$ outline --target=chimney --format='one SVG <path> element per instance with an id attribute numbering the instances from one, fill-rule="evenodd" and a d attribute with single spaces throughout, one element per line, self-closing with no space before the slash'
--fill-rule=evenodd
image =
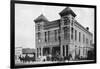
<path id="1" fill-rule="evenodd" d="M 86 30 L 89 30 L 89 27 L 86 27 Z"/>

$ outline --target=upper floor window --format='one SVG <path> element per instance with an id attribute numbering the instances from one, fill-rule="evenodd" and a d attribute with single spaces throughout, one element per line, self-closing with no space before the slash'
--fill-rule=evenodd
<path id="1" fill-rule="evenodd" d="M 74 28 L 72 26 L 71 31 L 71 38 L 73 41 L 73 34 Z"/>
<path id="2" fill-rule="evenodd" d="M 56 30 L 54 30 L 54 36 L 55 34 L 54 38 L 55 36 L 55 41 L 59 40 L 60 32 L 60 30 L 58 29 Z"/>
<path id="3" fill-rule="evenodd" d="M 81 40 L 81 32 L 79 32 L 79 43 Z"/>
<path id="4" fill-rule="evenodd" d="M 64 17 L 64 25 L 69 25 L 70 23 L 70 19 L 68 17 Z"/>
<path id="5" fill-rule="evenodd" d="M 88 39 L 86 37 L 86 44 L 88 44 Z"/>
<path id="6" fill-rule="evenodd" d="M 47 32 L 45 32 L 45 42 L 47 42 Z"/>
<path id="7" fill-rule="evenodd" d="M 55 41 L 57 41 L 57 30 L 54 30 L 55 37 L 54 35 L 55 38 Z"/>
<path id="8" fill-rule="evenodd" d="M 83 33 L 83 44 L 85 41 L 85 35 Z"/>
<path id="9" fill-rule="evenodd" d="M 67 26 L 63 28 L 65 32 L 70 32 L 70 30 L 69 26 Z"/>
<path id="10" fill-rule="evenodd" d="M 50 40 L 50 31 L 48 31 L 48 43 Z"/>
<path id="11" fill-rule="evenodd" d="M 72 18 L 72 22 L 71 24 L 73 27 L 74 22 L 74 18 Z"/>
<path id="12" fill-rule="evenodd" d="M 66 40 L 70 38 L 70 31 L 69 33 L 70 28 L 68 27 L 64 27 L 64 39 L 66 39 Z"/>
<path id="13" fill-rule="evenodd" d="M 37 34 L 38 41 L 40 42 L 41 38 L 41 33 L 39 31 Z"/>
<path id="14" fill-rule="evenodd" d="M 75 40 L 77 40 L 77 30 L 75 30 Z"/>
<path id="15" fill-rule="evenodd" d="M 58 29 L 57 32 L 58 36 L 58 40 L 60 40 L 60 29 Z"/>
<path id="16" fill-rule="evenodd" d="M 90 40 L 90 45 L 92 45 L 92 40 Z"/>
<path id="17" fill-rule="evenodd" d="M 73 27 L 73 20 L 71 24 Z"/>
<path id="18" fill-rule="evenodd" d="M 45 42 L 49 41 L 48 42 L 51 40 L 50 39 L 50 31 L 48 31 L 44 33 L 45 37 Z"/>
<path id="19" fill-rule="evenodd" d="M 40 31 L 41 27 L 41 25 L 39 23 L 38 25 L 37 28 L 38 26 L 38 31 Z"/>

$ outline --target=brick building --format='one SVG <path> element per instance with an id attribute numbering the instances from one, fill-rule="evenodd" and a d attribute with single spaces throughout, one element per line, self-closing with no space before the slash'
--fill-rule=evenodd
<path id="1" fill-rule="evenodd" d="M 89 32 L 89 27 L 85 28 L 79 23 L 75 20 L 76 14 L 70 9 L 72 8 L 67 7 L 63 10 L 59 13 L 59 14 L 61 18 L 53 21 L 48 21 L 48 19 L 42 14 L 37 18 L 33 21 L 35 21 L 35 29 L 36 39 L 35 37 L 36 41 L 36 47 L 37 51 L 36 58 L 38 58 L 40 56 L 51 55 L 53 56 L 58 54 L 62 56 L 63 57 L 68 57 L 70 54 L 71 58 L 71 59 L 76 60 L 76 56 L 82 57 L 85 58 L 87 57 L 87 53 L 92 47 L 91 45 L 93 40 L 93 36 L 91 32 Z"/>

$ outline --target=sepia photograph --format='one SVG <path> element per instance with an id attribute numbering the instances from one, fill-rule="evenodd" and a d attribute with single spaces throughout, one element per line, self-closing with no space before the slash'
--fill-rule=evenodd
<path id="1" fill-rule="evenodd" d="M 95 19 L 96 13 L 95 15 L 95 10 L 94 6 L 92 7 L 80 7 L 67 4 L 62 6 L 60 5 L 48 5 L 44 3 L 40 4 L 41 3 L 37 4 L 33 2 L 33 4 L 26 4 L 16 3 L 15 1 L 14 6 L 14 46 L 14 62 L 15 66 L 24 66 L 33 65 L 33 66 L 37 65 L 56 64 L 63 64 L 63 63 L 67 65 L 67 63 L 69 64 L 78 63 L 82 63 L 95 62 L 96 60 L 96 51 L 95 36 Z"/>

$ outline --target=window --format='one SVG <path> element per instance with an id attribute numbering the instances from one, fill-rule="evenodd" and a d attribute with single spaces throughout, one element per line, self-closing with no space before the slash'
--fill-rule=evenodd
<path id="1" fill-rule="evenodd" d="M 66 46 L 66 56 L 68 56 L 68 50 L 69 46 L 67 44 Z"/>
<path id="2" fill-rule="evenodd" d="M 65 56 L 65 46 L 63 46 L 63 56 Z"/>
<path id="3" fill-rule="evenodd" d="M 85 48 L 83 46 L 83 55 L 85 55 Z"/>
<path id="4" fill-rule="evenodd" d="M 86 37 L 86 44 L 88 44 L 88 39 Z"/>
<path id="5" fill-rule="evenodd" d="M 41 55 L 41 47 L 40 49 L 40 57 Z"/>
<path id="6" fill-rule="evenodd" d="M 38 47 L 37 50 L 37 58 L 39 56 L 38 53 Z"/>
<path id="7" fill-rule="evenodd" d="M 79 51 L 78 56 L 80 56 L 80 45 L 79 47 Z"/>
<path id="8" fill-rule="evenodd" d="M 75 30 L 75 40 L 77 40 L 77 30 Z"/>
<path id="9" fill-rule="evenodd" d="M 57 32 L 58 36 L 58 40 L 60 40 L 60 30 L 58 28 Z"/>
<path id="10" fill-rule="evenodd" d="M 73 32 L 74 28 L 71 28 L 71 38 L 73 41 Z"/>
<path id="11" fill-rule="evenodd" d="M 90 40 L 90 45 L 92 45 L 92 40 Z"/>
<path id="12" fill-rule="evenodd" d="M 73 19 L 71 25 L 73 26 Z"/>
<path id="13" fill-rule="evenodd" d="M 70 21 L 68 17 L 64 17 L 64 25 L 69 25 Z"/>
<path id="14" fill-rule="evenodd" d="M 64 27 L 64 39 L 69 40 L 70 38 L 70 33 L 69 35 L 70 31 L 69 33 L 70 29 L 69 27 Z"/>
<path id="15" fill-rule="evenodd" d="M 50 40 L 50 31 L 48 31 L 48 43 Z"/>
<path id="16" fill-rule="evenodd" d="M 85 35 L 83 33 L 83 43 L 85 43 Z"/>
<path id="17" fill-rule="evenodd" d="M 55 36 L 55 41 L 57 41 L 57 30 L 54 30 Z"/>
<path id="18" fill-rule="evenodd" d="M 77 46 L 75 44 L 75 57 L 77 54 Z"/>
<path id="19" fill-rule="evenodd" d="M 37 34 L 38 41 L 42 40 L 41 39 L 41 33 L 39 31 Z"/>
<path id="20" fill-rule="evenodd" d="M 75 18 L 72 18 L 72 22 L 71 24 L 73 27 L 74 19 Z"/>
<path id="21" fill-rule="evenodd" d="M 39 23 L 38 25 L 38 31 L 40 31 L 40 27 L 41 27 Z"/>
<path id="22" fill-rule="evenodd" d="M 70 32 L 70 30 L 69 26 L 65 26 L 67 27 L 64 27 L 64 31 L 69 32 Z"/>
<path id="23" fill-rule="evenodd" d="M 55 36 L 55 41 L 59 40 L 59 38 L 60 32 L 59 34 L 60 30 L 58 29 L 56 30 L 54 30 Z"/>
<path id="24" fill-rule="evenodd" d="M 79 43 L 81 40 L 81 33 L 79 31 Z"/>
<path id="25" fill-rule="evenodd" d="M 45 32 L 45 42 L 47 42 L 47 32 Z"/>

